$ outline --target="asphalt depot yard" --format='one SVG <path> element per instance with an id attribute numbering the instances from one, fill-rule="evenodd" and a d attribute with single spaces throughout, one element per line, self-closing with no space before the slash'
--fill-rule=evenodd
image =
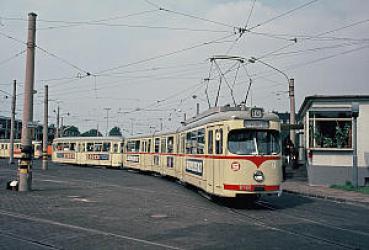
<path id="1" fill-rule="evenodd" d="M 281 197 L 265 197 L 253 205 L 231 204 L 224 201 L 213 202 L 205 198 L 192 188 L 185 187 L 173 180 L 132 171 L 73 166 L 49 163 L 49 170 L 45 171 L 40 170 L 41 161 L 34 161 L 33 180 L 33 192 L 18 192 L 5 190 L 6 182 L 15 178 L 15 167 L 9 167 L 6 160 L 0 160 L 0 249 L 369 249 L 369 207 L 352 205 L 325 200 L 301 197 L 284 193 Z"/>

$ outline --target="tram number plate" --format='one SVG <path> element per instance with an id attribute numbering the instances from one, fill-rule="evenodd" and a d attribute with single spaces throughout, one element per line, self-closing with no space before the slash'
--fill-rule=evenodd
<path id="1" fill-rule="evenodd" d="M 197 175 L 202 176 L 203 174 L 203 161 L 201 160 L 187 160 L 186 163 L 186 172 L 188 172 Z"/>

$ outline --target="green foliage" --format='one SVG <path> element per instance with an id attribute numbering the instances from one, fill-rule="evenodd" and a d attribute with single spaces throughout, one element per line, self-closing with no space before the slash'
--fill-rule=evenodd
<path id="1" fill-rule="evenodd" d="M 76 137 L 80 135 L 80 132 L 78 128 L 74 126 L 70 126 L 70 127 L 64 129 L 63 132 L 63 137 Z"/>
<path id="2" fill-rule="evenodd" d="M 336 132 L 335 134 L 337 147 L 340 148 L 346 145 L 346 144 L 349 134 L 350 125 L 347 122 L 342 129 L 339 125 L 338 123 L 336 127 Z"/>
<path id="3" fill-rule="evenodd" d="M 346 191 L 353 191 L 363 193 L 369 194 L 369 188 L 368 186 L 358 187 L 358 189 L 355 189 L 351 182 L 347 181 L 346 180 L 345 184 L 340 184 L 332 185 L 329 187 L 336 189 L 338 189 Z"/>
<path id="4" fill-rule="evenodd" d="M 110 130 L 109 135 L 110 136 L 122 136 L 122 135 L 121 131 L 119 127 L 114 127 Z"/>
<path id="5" fill-rule="evenodd" d="M 81 134 L 82 137 L 94 137 L 99 136 L 97 137 L 102 137 L 102 134 L 98 131 L 96 130 L 98 129 L 91 129 Z"/>

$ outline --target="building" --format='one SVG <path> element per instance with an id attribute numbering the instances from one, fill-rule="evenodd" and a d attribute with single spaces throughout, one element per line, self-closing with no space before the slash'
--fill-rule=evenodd
<path id="1" fill-rule="evenodd" d="M 300 141 L 306 161 L 305 165 L 307 170 L 309 184 L 314 185 L 322 185 L 343 184 L 347 182 L 352 182 L 353 156 L 352 133 L 352 125 L 353 121 L 352 112 L 352 102 L 359 102 L 359 116 L 357 120 L 358 136 L 358 182 L 360 186 L 369 185 L 369 95 L 345 95 L 341 96 L 310 96 L 306 97 L 299 111 L 299 121 L 305 126 Z"/>
<path id="2" fill-rule="evenodd" d="M 10 139 L 10 135 L 11 119 L 10 117 L 0 116 L 0 139 Z M 37 124 L 37 126 L 33 129 L 32 134 L 32 139 L 38 141 L 42 141 L 43 135 L 43 125 L 39 124 Z M 16 118 L 15 123 L 15 139 L 21 139 L 22 121 Z M 51 124 L 48 129 L 48 135 L 49 141 L 52 141 L 54 137 L 54 133 L 55 129 L 53 124 Z"/>
<path id="3" fill-rule="evenodd" d="M 0 116 L 0 139 L 9 139 L 10 137 L 11 118 L 10 117 Z M 15 137 L 16 139 L 20 139 L 21 137 L 22 121 L 17 119 L 15 121 Z"/>

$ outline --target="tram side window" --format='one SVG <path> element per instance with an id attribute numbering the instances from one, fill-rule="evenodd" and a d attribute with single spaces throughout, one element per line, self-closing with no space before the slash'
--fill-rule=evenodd
<path id="1" fill-rule="evenodd" d="M 120 143 L 120 153 L 123 153 L 124 145 L 124 143 Z"/>
<path id="2" fill-rule="evenodd" d="M 187 133 L 186 138 L 186 153 L 189 154 L 202 154 L 204 153 L 205 141 L 205 129 L 201 129 L 193 131 Z"/>
<path id="3" fill-rule="evenodd" d="M 93 151 L 97 152 L 101 152 L 102 148 L 102 143 L 96 143 L 95 142 Z"/>
<path id="4" fill-rule="evenodd" d="M 113 146 L 113 153 L 118 153 L 118 144 L 114 143 Z"/>
<path id="5" fill-rule="evenodd" d="M 136 141 L 128 141 L 127 144 L 127 152 L 137 152 L 139 151 L 140 141 L 138 140 Z"/>
<path id="6" fill-rule="evenodd" d="M 192 132 L 188 132 L 186 135 L 186 154 L 192 154 Z"/>
<path id="7" fill-rule="evenodd" d="M 168 137 L 167 140 L 167 153 L 173 153 L 174 145 L 174 137 Z"/>
<path id="8" fill-rule="evenodd" d="M 75 145 L 77 144 L 73 143 L 70 143 L 70 148 L 68 149 L 74 151 L 75 149 Z"/>
<path id="9" fill-rule="evenodd" d="M 88 152 L 92 152 L 94 148 L 94 144 L 92 143 L 87 143 L 87 147 L 86 147 Z"/>
<path id="10" fill-rule="evenodd" d="M 213 154 L 213 132 L 212 130 L 208 132 L 208 154 Z"/>
<path id="11" fill-rule="evenodd" d="M 102 147 L 102 151 L 105 152 L 109 152 L 110 151 L 111 143 L 110 142 L 108 143 L 103 143 Z"/>
<path id="12" fill-rule="evenodd" d="M 205 140 L 205 129 L 199 129 L 197 135 L 197 153 L 200 154 L 204 154 Z"/>
<path id="13" fill-rule="evenodd" d="M 166 138 L 162 138 L 161 141 L 161 153 L 166 153 Z"/>
<path id="14" fill-rule="evenodd" d="M 155 153 L 159 153 L 160 143 L 160 138 L 155 138 Z"/>
<path id="15" fill-rule="evenodd" d="M 149 139 L 148 141 L 147 148 L 147 152 L 146 150 L 147 153 L 151 152 L 151 139 Z"/>
<path id="16" fill-rule="evenodd" d="M 185 142 L 186 140 L 185 135 L 182 134 L 181 137 L 181 153 L 185 153 L 185 147 L 186 143 Z"/>
<path id="17" fill-rule="evenodd" d="M 215 137 L 216 141 L 215 146 L 215 150 L 216 154 L 222 154 L 223 152 L 223 130 L 221 129 L 217 130 L 216 129 Z"/>

